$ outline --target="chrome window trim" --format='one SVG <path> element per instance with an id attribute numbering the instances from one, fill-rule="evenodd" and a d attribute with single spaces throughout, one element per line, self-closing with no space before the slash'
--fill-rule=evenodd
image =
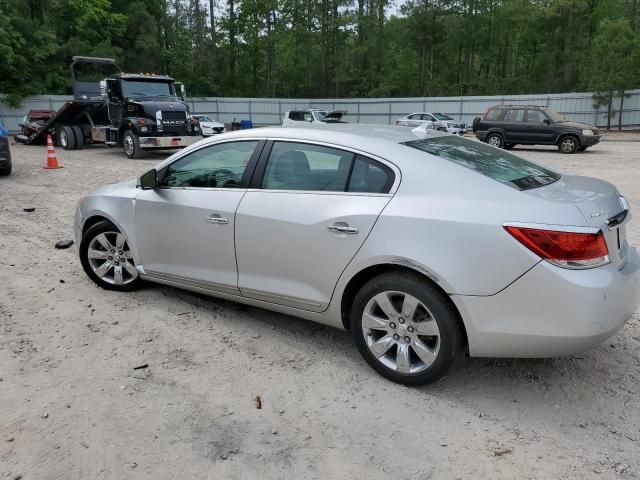
<path id="1" fill-rule="evenodd" d="M 502 227 L 509 227 L 526 228 L 544 230 L 548 230 L 564 232 L 575 233 L 596 234 L 601 232 L 601 229 L 594 227 L 581 226 L 563 225 L 545 224 L 522 222 L 505 222 Z"/>
<path id="2" fill-rule="evenodd" d="M 305 195 L 328 195 L 366 197 L 377 197 L 388 198 L 393 197 L 394 193 L 378 193 L 356 192 L 311 190 L 286 190 L 274 189 L 252 188 L 247 189 L 247 193 L 259 192 L 264 193 L 300 194 Z"/>

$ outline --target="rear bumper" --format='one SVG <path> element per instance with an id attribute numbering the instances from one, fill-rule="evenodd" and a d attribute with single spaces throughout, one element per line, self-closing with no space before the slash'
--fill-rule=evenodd
<path id="1" fill-rule="evenodd" d="M 168 136 L 164 137 L 139 137 L 140 147 L 144 149 L 157 148 L 164 148 L 168 149 L 173 148 L 182 148 L 193 144 L 204 138 L 201 136 Z"/>
<path id="2" fill-rule="evenodd" d="M 589 270 L 573 270 L 563 269 L 542 261 L 510 286 L 493 296 L 463 296 L 455 295 L 451 297 L 461 312 L 467 331 L 471 356 L 509 357 L 550 357 L 568 355 L 586 350 L 597 346 L 617 332 L 634 313 L 640 301 L 640 258 L 635 248 L 630 248 L 625 266 L 620 271 L 613 264 Z"/>

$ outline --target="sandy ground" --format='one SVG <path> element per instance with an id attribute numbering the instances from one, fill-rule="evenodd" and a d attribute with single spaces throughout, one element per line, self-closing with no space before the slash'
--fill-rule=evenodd
<path id="1" fill-rule="evenodd" d="M 73 249 L 54 250 L 55 241 L 72 237 L 72 215 L 79 197 L 101 185 L 137 176 L 163 157 L 131 161 L 118 151 L 99 147 L 75 152 L 58 152 L 66 165 L 61 171 L 42 170 L 45 148 L 14 145 L 14 175 L 0 181 L 0 479 L 285 479 L 389 479 L 567 479 L 640 477 L 640 319 L 637 313 L 622 331 L 595 350 L 574 357 L 548 360 L 509 360 L 467 359 L 455 374 L 435 386 L 413 389 L 395 385 L 376 375 L 359 356 L 348 334 L 289 317 L 156 285 L 130 295 L 105 291 L 94 286 L 82 271 Z M 552 148 L 517 149 L 522 155 L 565 172 L 590 175 L 614 182 L 640 212 L 640 142 L 614 141 L 602 143 L 583 155 L 563 156 Z M 630 241 L 640 244 L 640 219 L 629 228 Z M 260 395 L 263 409 L 256 409 L 255 396 Z M 132 370 L 147 362 L 149 369 Z"/>

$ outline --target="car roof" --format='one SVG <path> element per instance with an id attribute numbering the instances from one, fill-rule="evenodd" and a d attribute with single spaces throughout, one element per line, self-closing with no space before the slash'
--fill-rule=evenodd
<path id="1" fill-rule="evenodd" d="M 537 105 L 521 104 L 511 104 L 507 105 L 495 105 L 489 108 L 493 109 L 497 109 L 516 108 L 534 108 L 543 109 L 547 109 L 550 107 Z"/>
<path id="2" fill-rule="evenodd" d="M 224 134 L 228 138 L 258 137 L 269 138 L 286 138 L 294 140 L 305 140 L 329 143 L 355 148 L 362 148 L 364 138 L 369 145 L 373 141 L 395 146 L 401 143 L 421 138 L 405 127 L 367 124 L 330 123 L 315 127 L 313 125 L 282 127 L 267 127 L 235 131 Z"/>

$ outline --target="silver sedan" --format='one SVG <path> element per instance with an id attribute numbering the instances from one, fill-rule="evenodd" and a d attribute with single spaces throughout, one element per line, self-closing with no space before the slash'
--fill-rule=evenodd
<path id="1" fill-rule="evenodd" d="M 420 137 L 403 128 L 339 124 L 328 129 L 268 128 L 229 133 L 206 139 L 173 155 L 136 180 L 103 187 L 83 198 L 76 213 L 75 230 L 83 270 L 95 283 L 107 289 L 129 291 L 141 286 L 144 280 L 182 288 L 273 310 L 349 331 L 365 360 L 384 377 L 405 384 L 423 384 L 442 378 L 460 355 L 506 357 L 544 357 L 570 354 L 594 347 L 615 333 L 634 312 L 640 299 L 640 257 L 627 240 L 628 204 L 614 186 L 601 180 L 560 174 L 505 151 L 472 140 L 431 131 Z"/>

